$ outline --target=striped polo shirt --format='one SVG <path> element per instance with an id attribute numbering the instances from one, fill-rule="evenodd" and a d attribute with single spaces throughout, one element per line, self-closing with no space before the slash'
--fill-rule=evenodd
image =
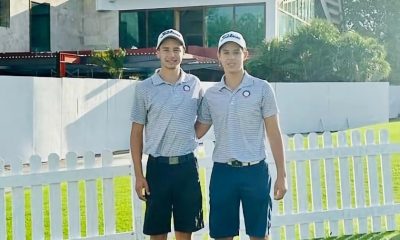
<path id="1" fill-rule="evenodd" d="M 213 161 L 218 162 L 225 162 L 234 159 L 244 162 L 250 162 L 260 160 L 266 158 L 265 149 L 265 131 L 264 118 L 272 116 L 278 113 L 278 110 L 274 93 L 272 87 L 268 82 L 252 76 L 245 72 L 243 79 L 238 88 L 232 91 L 226 86 L 223 76 L 221 81 L 207 90 L 203 98 L 199 113 L 199 121 L 206 124 L 213 124 L 216 142 L 213 154 Z"/>
<path id="2" fill-rule="evenodd" d="M 137 84 L 131 114 L 131 121 L 137 123 L 145 125 L 144 143 L 143 152 L 148 155 L 150 154 L 156 157 L 161 156 L 178 156 L 187 154 L 191 152 L 196 148 L 194 124 L 199 106 L 201 102 L 202 92 L 199 79 L 195 75 L 187 74 L 181 69 L 181 75 L 179 80 L 174 84 L 169 83 L 164 81 L 157 72 L 149 78 Z"/>

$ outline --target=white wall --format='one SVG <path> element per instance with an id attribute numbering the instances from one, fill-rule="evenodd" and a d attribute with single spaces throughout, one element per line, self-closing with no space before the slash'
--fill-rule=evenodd
<path id="1" fill-rule="evenodd" d="M 130 122 L 129 117 L 136 81 L 105 79 L 53 78 L 20 77 L 0 76 L 0 107 L 1 111 L 0 124 L 0 158 L 7 162 L 26 161 L 33 154 L 45 156 L 52 152 L 58 153 L 63 157 L 67 151 L 74 151 L 80 154 L 88 150 L 100 153 L 103 149 L 116 150 L 122 150 L 129 149 Z M 287 134 L 291 133 L 328 130 L 339 130 L 361 126 L 369 124 L 388 121 L 389 111 L 388 83 L 273 83 L 275 89 L 280 110 L 280 119 L 283 132 Z M 205 89 L 215 83 L 202 83 Z"/>
<path id="2" fill-rule="evenodd" d="M 116 48 L 119 46 L 118 39 L 118 11 L 96 11 L 96 0 L 37 0 L 34 2 L 43 3 L 50 3 L 50 43 L 52 52 L 66 50 L 79 50 Z M 30 52 L 30 10 L 29 0 L 10 0 L 10 27 L 6 28 L 0 27 L 0 52 Z"/>
<path id="3" fill-rule="evenodd" d="M 389 91 L 390 99 L 389 97 L 390 111 L 390 118 L 399 118 L 400 116 L 400 86 L 391 86 L 389 87 L 390 93 Z"/>
<path id="4" fill-rule="evenodd" d="M 70 50 L 105 49 L 108 47 L 112 48 L 116 48 L 119 46 L 118 41 L 118 12 L 114 11 L 106 11 L 100 12 L 96 11 L 96 0 L 41 0 L 44 2 L 49 2 L 51 5 L 51 51 Z"/>
<path id="5" fill-rule="evenodd" d="M 15 52 L 19 51 L 24 52 L 29 51 L 30 46 L 29 43 L 30 39 L 29 32 L 29 1 L 23 0 L 10 0 L 10 27 L 0 27 L 0 52 Z"/>
<path id="6" fill-rule="evenodd" d="M 282 130 L 287 134 L 317 131 L 333 131 L 347 129 L 380 122 L 387 122 L 389 117 L 388 88 L 388 83 L 369 82 L 363 83 L 278 83 L 274 84 L 280 111 L 280 118 Z"/>
<path id="7" fill-rule="evenodd" d="M 64 79 L 63 91 L 62 124 L 62 153 L 73 150 L 82 153 L 88 149 L 98 152 L 102 149 L 118 150 L 125 149 L 129 149 L 129 142 L 130 128 L 131 124 L 129 120 L 130 112 L 136 81 L 119 80 L 111 79 Z"/>
<path id="8" fill-rule="evenodd" d="M 130 123 L 129 118 L 131 102 L 133 98 L 135 81 L 98 79 L 56 78 L 16 77 L 0 76 L 0 107 L 1 111 L 0 124 L 0 159 L 6 162 L 27 161 L 31 154 L 46 156 L 53 151 L 64 156 L 67 151 L 75 151 L 81 154 L 88 150 L 100 152 L 104 149 L 116 150 L 129 148 Z"/>
<path id="9" fill-rule="evenodd" d="M 21 162 L 22 160 L 27 161 L 27 159 L 33 152 L 33 106 L 32 102 L 33 98 L 33 83 L 32 78 L 20 77 L 14 77 L 0 76 L 0 156 L 0 160 L 8 162 Z"/>
<path id="10" fill-rule="evenodd" d="M 197 1 L 191 0 L 187 1 L 173 0 L 169 1 L 151 0 L 146 1 L 118 0 L 37 0 L 34 2 L 43 3 L 50 3 L 50 32 L 51 37 L 50 42 L 52 52 L 70 50 L 77 50 L 104 49 L 108 47 L 116 49 L 119 45 L 119 32 L 118 28 L 119 20 L 119 14 L 118 10 L 141 9 L 150 9 L 184 7 L 206 6 L 211 5 L 244 4 L 265 2 L 266 20 L 266 39 L 268 40 L 277 36 L 278 27 L 277 22 L 277 0 L 252 1 L 244 0 L 211 0 Z M 29 8 L 29 1 L 25 0 L 10 0 L 10 28 L 6 28 L 0 27 L 0 52 L 30 52 L 30 36 L 29 21 L 30 17 Z"/>

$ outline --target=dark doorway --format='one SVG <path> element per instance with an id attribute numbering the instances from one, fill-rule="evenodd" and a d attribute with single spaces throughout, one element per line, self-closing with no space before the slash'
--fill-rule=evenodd
<path id="1" fill-rule="evenodd" d="M 30 25 L 30 48 L 32 52 L 39 52 L 50 51 L 50 4 L 46 3 L 41 3 L 31 2 Z"/>

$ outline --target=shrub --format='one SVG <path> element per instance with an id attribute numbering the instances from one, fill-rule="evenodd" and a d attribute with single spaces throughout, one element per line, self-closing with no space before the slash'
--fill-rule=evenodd
<path id="1" fill-rule="evenodd" d="M 384 48 L 375 39 L 363 37 L 355 32 L 340 33 L 338 29 L 333 25 L 321 20 L 313 20 L 310 25 L 303 26 L 298 29 L 297 33 L 287 36 L 280 40 L 274 39 L 259 46 L 255 54 L 246 65 L 248 71 L 256 76 L 273 82 L 277 81 L 284 82 L 315 82 L 360 81 L 378 81 L 387 77 L 390 71 L 390 67 L 386 60 L 386 54 Z"/>
<path id="2" fill-rule="evenodd" d="M 112 78 L 116 78 L 120 79 L 122 77 L 123 71 L 123 63 L 126 55 L 126 51 L 120 48 L 115 50 L 111 49 L 108 49 L 104 51 L 95 51 L 93 54 L 93 63 L 104 68 L 110 75 Z"/>

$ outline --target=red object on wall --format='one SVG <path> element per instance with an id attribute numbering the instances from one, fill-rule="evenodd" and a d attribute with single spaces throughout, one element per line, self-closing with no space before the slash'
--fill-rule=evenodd
<path id="1" fill-rule="evenodd" d="M 78 63 L 80 62 L 80 58 L 79 55 L 70 53 L 60 52 L 59 53 L 59 77 L 65 77 L 66 75 L 66 64 L 69 63 Z"/>

